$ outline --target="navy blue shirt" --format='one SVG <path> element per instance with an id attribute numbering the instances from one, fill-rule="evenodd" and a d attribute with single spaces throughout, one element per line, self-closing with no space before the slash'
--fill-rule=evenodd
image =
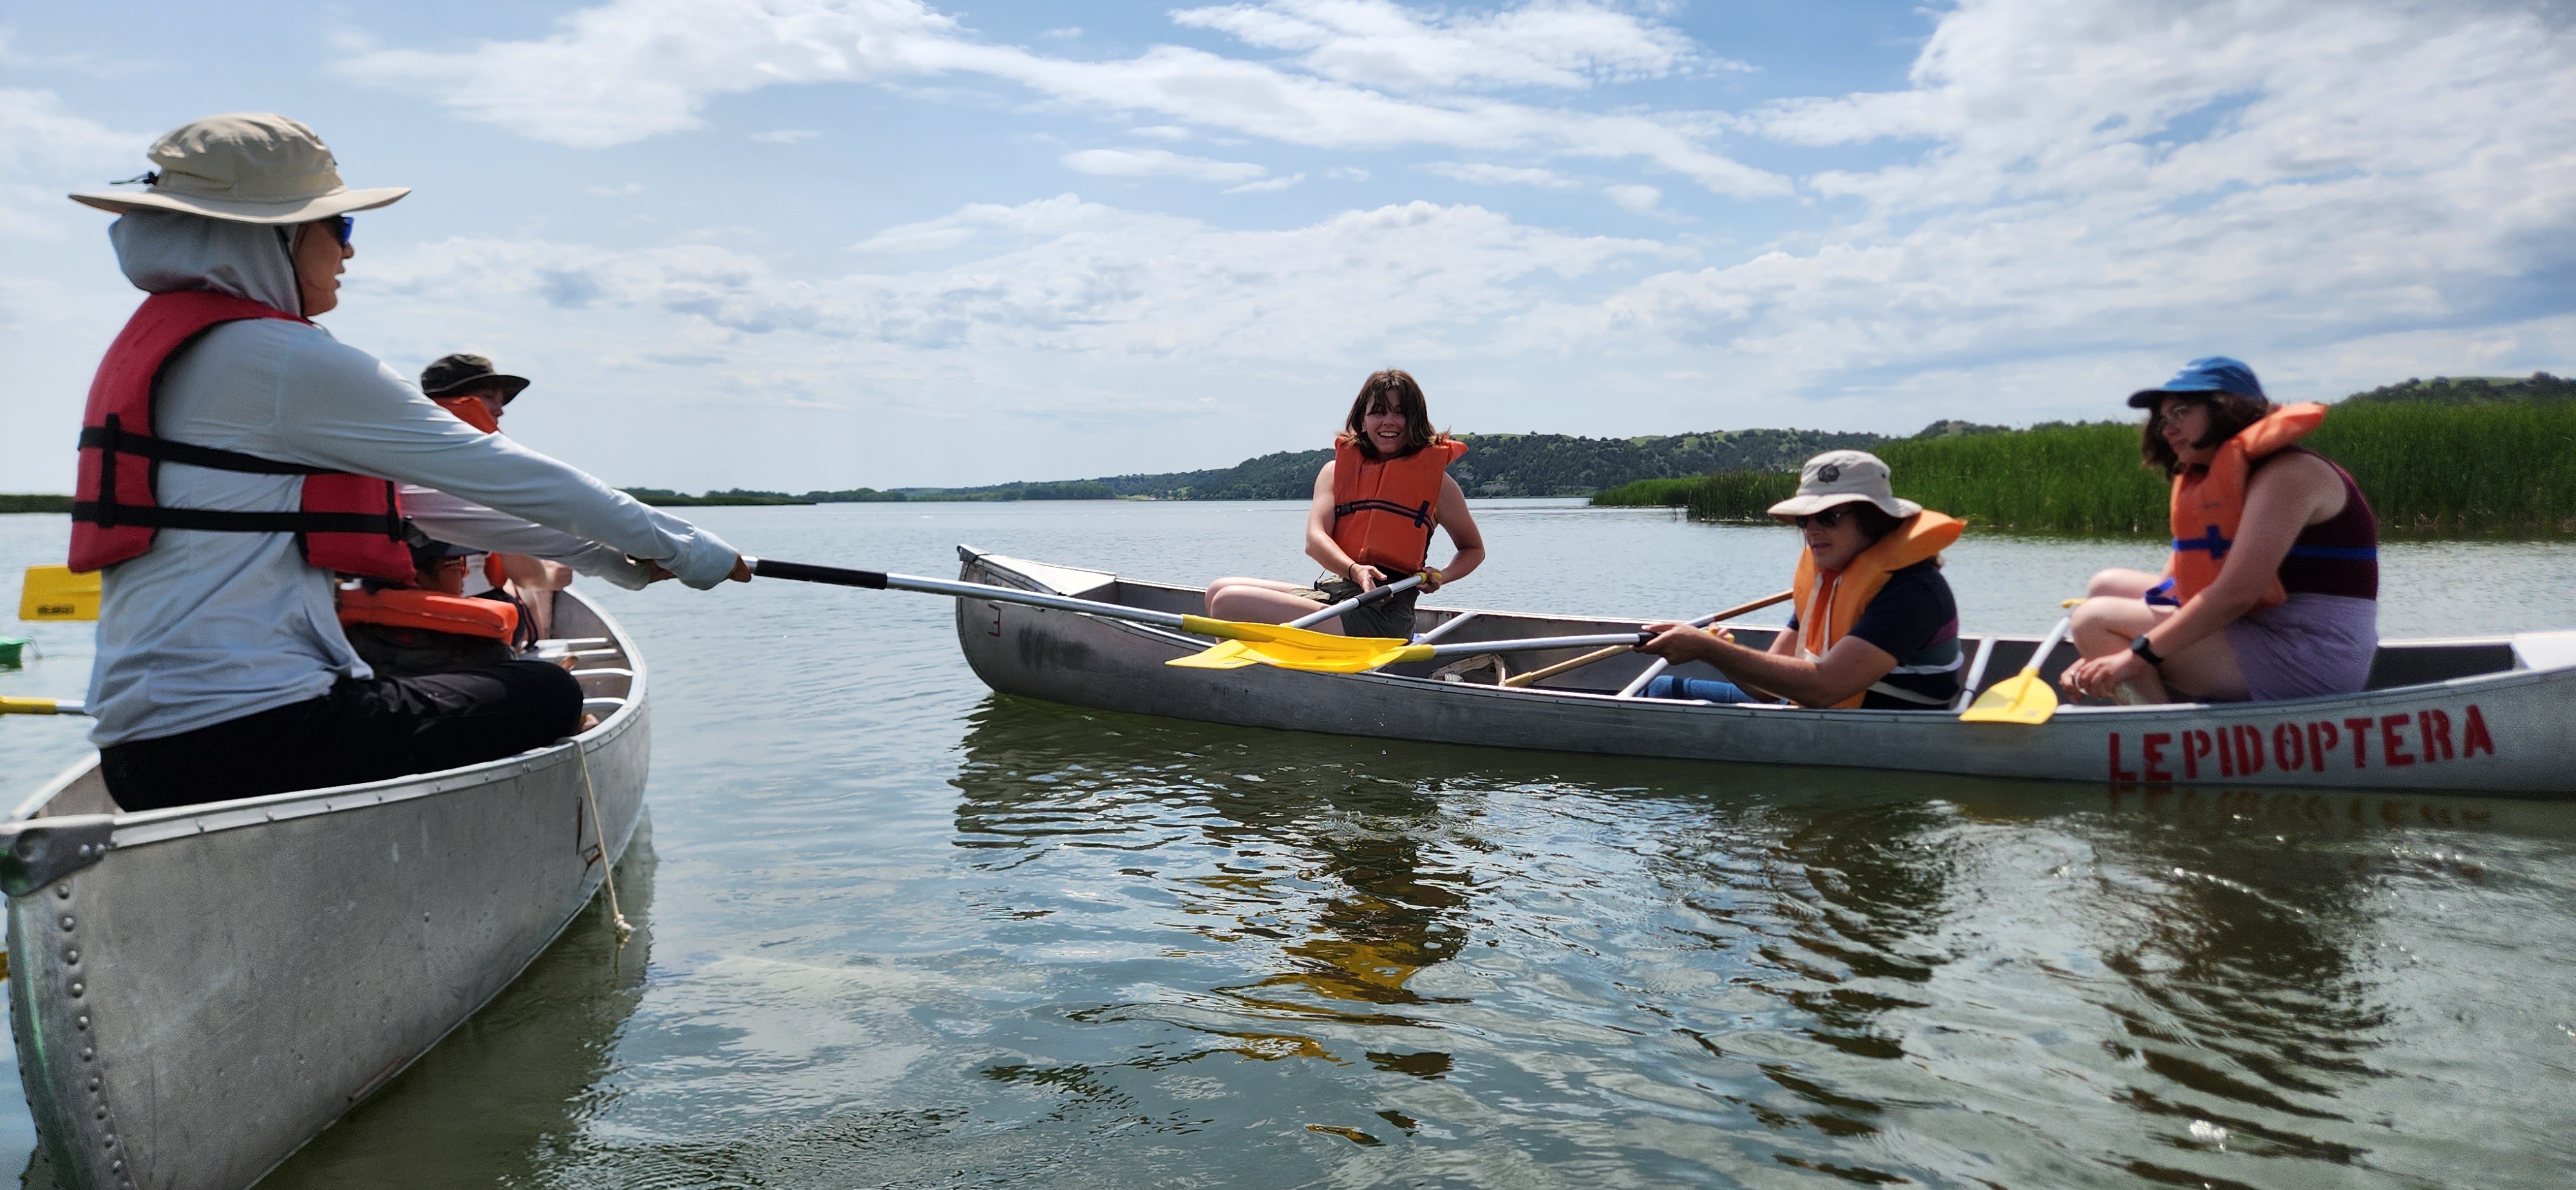
<path id="1" fill-rule="evenodd" d="M 1863 709 L 1942 709 L 1956 702 L 1962 676 L 1956 602 L 1936 559 L 1928 559 L 1892 573 L 1886 584 L 1865 608 L 1848 633 L 1897 658 L 1897 667 L 1865 693 Z M 1922 702 L 1881 691 L 1890 688 L 1917 696 Z M 1788 624 L 1794 633 L 1798 623 L 1794 615 Z"/>

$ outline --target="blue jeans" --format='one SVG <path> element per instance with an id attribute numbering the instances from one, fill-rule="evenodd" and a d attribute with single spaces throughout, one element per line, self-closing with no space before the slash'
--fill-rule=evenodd
<path id="1" fill-rule="evenodd" d="M 1664 673 L 1653 679 L 1639 693 L 1645 697 L 1668 699 L 1694 699 L 1720 703 L 1745 703 L 1767 701 L 1744 690 L 1733 683 L 1719 680 L 1680 677 Z"/>

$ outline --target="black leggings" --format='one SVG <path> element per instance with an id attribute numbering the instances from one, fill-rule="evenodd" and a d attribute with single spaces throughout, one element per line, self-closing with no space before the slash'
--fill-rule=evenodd
<path id="1" fill-rule="evenodd" d="M 559 665 L 535 661 L 512 661 L 472 670 L 431 676 L 339 681 L 325 696 L 168 737 L 119 744 L 101 750 L 101 773 L 120 808 L 132 812 L 364 782 L 467 765 L 520 753 L 575 733 L 581 715 L 582 693 L 577 681 Z"/>

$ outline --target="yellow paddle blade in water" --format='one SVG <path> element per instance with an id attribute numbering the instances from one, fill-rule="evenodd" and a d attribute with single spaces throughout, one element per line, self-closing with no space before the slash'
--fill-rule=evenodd
<path id="1" fill-rule="evenodd" d="M 1962 722 L 1996 722 L 2035 725 L 2048 723 L 2059 704 L 2054 690 L 2040 678 L 2036 666 L 2032 666 L 1990 688 L 1959 716 Z"/>
<path id="2" fill-rule="evenodd" d="M 1226 642 L 1197 654 L 1168 661 L 1167 665 L 1191 668 L 1233 669 L 1255 664 L 1320 672 L 1355 673 L 1402 661 L 1426 659 L 1432 655 L 1432 645 L 1417 646 L 1396 638 L 1351 637 L 1277 625 L 1243 623 L 1192 616 L 1184 618 L 1184 631 L 1224 638 Z"/>

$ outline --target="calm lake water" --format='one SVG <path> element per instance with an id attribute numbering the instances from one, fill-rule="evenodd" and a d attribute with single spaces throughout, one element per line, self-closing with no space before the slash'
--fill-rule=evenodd
<path id="1" fill-rule="evenodd" d="M 620 951 L 595 909 L 491 1007 L 297 1157 L 268 1186 L 840 1187 L 853 1185 L 1310 1186 L 2566 1187 L 2576 1171 L 2576 806 L 2447 797 L 2116 796 L 2097 787 L 1498 752 L 1194 725 L 997 698 L 958 659 L 947 603 L 932 597 L 765 584 L 604 594 L 652 663 L 656 750 L 648 828 L 620 872 L 625 912 L 644 929 Z M 1298 505 L 1073 503 L 693 510 L 749 553 L 951 577 L 956 544 L 1176 581 L 1247 572 L 1303 580 Z M 1496 560 L 1433 603 L 1624 614 L 1695 614 L 1783 587 L 1796 546 L 1788 533 L 1543 501 L 1478 506 Z M 2422 637 L 2576 625 L 2576 548 L 2482 543 L 2389 548 L 2382 632 Z M 1969 537 L 1948 567 L 1971 629 L 2042 631 L 2093 568 L 2156 563 L 2152 545 Z M 0 795 L 14 801 L 83 753 L 79 721 L 0 719 Z M 86 626 L 30 625 L 44 658 L 0 679 L 0 692 L 81 695 L 89 662 Z M 0 586 L 62 551 L 62 517 L 0 516 Z M 33 1136 L 11 1095 L 0 1153 L 16 1169 Z"/>

